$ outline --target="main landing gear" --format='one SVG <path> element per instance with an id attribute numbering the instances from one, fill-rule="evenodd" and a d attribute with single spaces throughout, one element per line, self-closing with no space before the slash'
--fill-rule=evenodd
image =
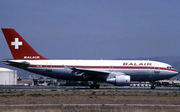
<path id="1" fill-rule="evenodd" d="M 92 84 L 91 86 L 90 84 L 90 89 L 99 89 L 99 85 L 97 84 Z"/>
<path id="2" fill-rule="evenodd" d="M 94 82 L 94 83 L 90 85 L 90 89 L 99 89 L 99 85 L 97 83 L 97 78 L 95 78 L 93 82 Z"/>

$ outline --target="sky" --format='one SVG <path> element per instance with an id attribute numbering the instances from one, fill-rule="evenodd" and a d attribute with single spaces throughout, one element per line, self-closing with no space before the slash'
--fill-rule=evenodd
<path id="1" fill-rule="evenodd" d="M 0 0 L 0 28 L 14 28 L 37 52 L 43 56 L 50 59 L 105 59 L 128 58 L 150 57 L 163 56 L 180 56 L 180 6 L 179 8 L 180 0 Z M 2 32 L 0 32 L 0 59 L 6 59 L 8 58 L 13 59 Z"/>

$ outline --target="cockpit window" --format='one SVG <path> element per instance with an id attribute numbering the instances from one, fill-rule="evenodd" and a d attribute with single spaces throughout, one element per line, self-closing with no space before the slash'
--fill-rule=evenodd
<path id="1" fill-rule="evenodd" d="M 172 67 L 171 66 L 167 66 L 167 69 L 172 69 Z"/>

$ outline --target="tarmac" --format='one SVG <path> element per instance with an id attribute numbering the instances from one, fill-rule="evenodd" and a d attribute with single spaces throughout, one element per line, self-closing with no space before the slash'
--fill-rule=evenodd
<path id="1" fill-rule="evenodd" d="M 0 90 L 4 90 L 19 91 L 24 91 L 22 90 L 28 91 L 26 90 L 33 91 L 43 91 L 41 90 L 47 91 L 51 91 L 55 90 L 60 91 L 119 91 L 136 92 L 180 92 L 180 88 L 178 87 L 155 87 L 157 88 L 153 90 L 149 87 L 126 87 L 110 86 L 100 86 L 100 88 L 98 89 L 90 89 L 89 86 L 0 86 Z"/>

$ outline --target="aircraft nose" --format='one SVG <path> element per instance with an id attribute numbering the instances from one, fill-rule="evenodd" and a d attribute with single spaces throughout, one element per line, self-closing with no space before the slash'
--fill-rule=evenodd
<path id="1" fill-rule="evenodd" d="M 175 71 L 178 75 L 179 73 L 179 71 L 175 69 Z"/>
<path id="2" fill-rule="evenodd" d="M 175 69 L 173 69 L 173 71 L 171 75 L 174 76 L 178 75 L 179 73 L 179 71 Z"/>
<path id="3" fill-rule="evenodd" d="M 177 71 L 176 69 L 176 75 L 180 74 L 179 73 L 178 69 Z"/>

